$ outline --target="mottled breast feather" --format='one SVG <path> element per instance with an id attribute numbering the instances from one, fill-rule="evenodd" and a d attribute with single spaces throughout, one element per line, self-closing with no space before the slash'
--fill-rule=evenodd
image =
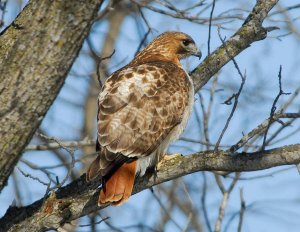
<path id="1" fill-rule="evenodd" d="M 151 154 L 169 134 L 172 129 L 180 123 L 189 100 L 189 92 L 191 85 L 184 70 L 177 65 L 171 62 L 152 62 L 148 63 L 130 66 L 126 66 L 122 69 L 112 74 L 106 82 L 99 96 L 98 129 L 98 141 L 103 149 L 105 149 L 104 156 L 100 158 L 100 172 L 102 176 L 105 176 L 124 162 L 147 156 Z"/>

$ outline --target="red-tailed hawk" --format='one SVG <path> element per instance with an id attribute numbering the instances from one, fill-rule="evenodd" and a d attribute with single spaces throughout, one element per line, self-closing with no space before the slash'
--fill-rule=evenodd
<path id="1" fill-rule="evenodd" d="M 180 59 L 193 55 L 200 58 L 201 54 L 198 50 L 193 40 L 189 35 L 178 32 L 166 32 L 156 38 L 127 65 L 112 74 L 105 83 L 98 99 L 99 110 L 98 115 L 98 142 L 99 154 L 87 172 L 87 180 L 91 180 L 100 175 L 102 179 L 102 187 L 99 198 L 98 204 L 110 203 L 114 205 L 119 205 L 128 199 L 131 195 L 133 188 L 135 177 L 144 175 L 147 170 L 153 169 L 164 154 L 169 144 L 178 138 L 184 129 L 192 109 L 194 98 L 194 90 L 192 81 L 179 62 Z"/>

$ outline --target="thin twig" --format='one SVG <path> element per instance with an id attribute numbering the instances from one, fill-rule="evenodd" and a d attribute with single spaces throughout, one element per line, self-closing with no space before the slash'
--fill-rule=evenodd
<path id="1" fill-rule="evenodd" d="M 207 185 L 207 178 L 205 172 L 202 172 L 203 178 L 203 183 L 202 190 L 201 201 L 202 209 L 204 216 L 205 222 L 209 232 L 212 232 L 211 224 L 210 223 L 208 214 L 206 204 Z"/>
<path id="2" fill-rule="evenodd" d="M 114 5 L 117 1 L 112 0 L 110 1 L 109 2 L 109 3 L 106 8 L 101 11 L 96 18 L 95 21 L 99 20 L 105 17 L 110 11 L 114 10 Z M 101 7 L 104 1 L 103 0 L 101 4 L 100 8 Z"/>
<path id="3" fill-rule="evenodd" d="M 221 191 L 223 192 L 223 196 L 220 207 L 219 208 L 219 212 L 217 220 L 215 226 L 215 232 L 219 232 L 221 231 L 221 227 L 222 223 L 225 213 L 225 209 L 228 203 L 228 200 L 231 192 L 235 186 L 240 176 L 240 173 L 236 173 L 235 176 L 227 190 Z"/>
<path id="4" fill-rule="evenodd" d="M 289 120 L 282 125 L 267 139 L 265 143 L 267 145 L 271 145 L 271 143 L 282 131 L 290 126 L 297 118 L 293 118 Z M 292 134 L 296 133 L 294 132 L 294 130 Z"/>
<path id="5" fill-rule="evenodd" d="M 187 15 L 189 14 L 189 12 L 178 9 L 174 9 L 172 10 L 176 12 L 175 13 L 158 8 L 151 5 L 146 2 L 134 0 L 130 1 L 141 7 L 144 7 L 154 12 L 165 15 L 175 18 L 187 20 L 195 23 L 202 24 L 208 24 L 210 19 L 209 17 L 198 17 L 199 14 L 198 14 L 194 16 Z M 220 22 L 221 20 L 223 25 L 224 24 L 224 20 L 233 20 L 235 19 L 244 20 L 244 18 L 239 16 L 240 15 L 229 15 L 227 16 L 222 16 L 214 17 L 210 20 Z M 218 24 L 211 24 L 214 25 L 219 25 L 220 23 Z"/>
<path id="6" fill-rule="evenodd" d="M 189 202 L 189 206 L 188 206 L 190 210 L 189 211 L 188 218 L 188 222 L 187 220 L 186 226 L 183 231 L 190 231 L 188 230 L 190 223 L 192 227 L 193 225 L 195 229 L 195 230 L 200 232 L 203 229 L 199 230 L 199 226 L 198 223 L 195 223 L 195 219 L 197 215 L 197 212 L 195 216 L 195 210 L 193 201 L 190 195 L 187 187 L 183 179 L 184 178 L 179 179 L 181 180 L 183 187 L 183 189 L 186 195 Z"/>
<path id="7" fill-rule="evenodd" d="M 242 228 L 244 216 L 244 213 L 246 209 L 246 205 L 243 194 L 243 188 L 241 188 L 240 191 L 240 199 L 241 205 L 239 217 L 238 232 L 242 232 Z"/>
<path id="8" fill-rule="evenodd" d="M 142 47 L 145 43 L 146 40 L 148 36 L 151 32 L 151 31 L 150 27 L 147 32 L 146 32 L 139 45 L 135 53 L 135 56 L 139 53 Z"/>
<path id="9" fill-rule="evenodd" d="M 215 232 L 220 232 L 221 230 L 221 226 L 225 212 L 225 209 L 228 201 L 229 195 L 229 193 L 228 192 L 224 192 L 220 207 L 219 206 L 219 211 L 217 221 L 215 227 Z"/>
<path id="10" fill-rule="evenodd" d="M 300 8 L 300 4 L 295 4 L 297 5 L 291 5 L 293 6 L 286 7 L 277 11 L 272 12 L 274 13 L 269 14 L 269 18 L 270 17 L 274 15 L 279 14 L 284 12 L 289 11 Z"/>
<path id="11" fill-rule="evenodd" d="M 105 221 L 111 218 L 109 217 L 104 217 L 106 218 L 102 218 L 102 219 L 98 221 L 93 223 L 94 224 L 100 224 Z M 78 227 L 84 227 L 91 226 L 91 224 L 81 224 L 83 225 L 78 225 Z"/>
<path id="12" fill-rule="evenodd" d="M 170 213 L 164 206 L 160 199 L 155 193 L 153 188 L 150 188 L 150 190 L 156 200 L 162 209 L 169 218 L 177 228 L 181 231 L 182 231 L 182 229 L 180 225 L 174 220 L 170 214 Z"/>
<path id="13" fill-rule="evenodd" d="M 60 145 L 56 142 L 41 144 L 32 144 L 28 145 L 25 149 L 25 151 L 41 151 L 48 150 L 61 149 L 63 145 L 63 147 L 73 148 L 77 148 L 87 146 L 95 146 L 96 142 L 94 140 L 84 139 L 80 141 L 60 141 Z"/>
<path id="14" fill-rule="evenodd" d="M 111 223 L 109 219 L 105 219 L 109 217 L 105 216 L 107 217 L 102 217 L 102 216 L 99 212 L 98 214 L 103 221 L 112 231 L 117 232 L 122 232 L 124 231 L 119 228 L 115 226 Z M 104 219 L 106 220 L 103 220 Z"/>
<path id="15" fill-rule="evenodd" d="M 208 115 L 205 109 L 204 100 L 201 94 L 202 93 L 198 93 L 199 98 L 200 102 L 201 110 L 202 108 L 203 118 L 203 129 L 204 137 L 206 144 L 211 144 L 210 143 L 209 135 L 208 130 L 209 132 L 208 127 L 208 123 L 209 125 L 208 121 L 209 121 Z M 206 148 L 209 149 L 209 147 L 210 146 L 206 145 Z"/>
<path id="16" fill-rule="evenodd" d="M 71 162 L 68 166 L 67 170 L 68 170 L 66 175 L 61 182 L 57 183 L 55 187 L 50 188 L 48 192 L 49 192 L 57 188 L 59 188 L 64 185 L 66 181 L 67 181 L 71 174 L 75 164 L 75 157 L 74 152 L 75 154 L 75 149 L 66 147 L 62 145 L 60 141 L 57 139 L 53 137 L 49 137 L 45 135 L 41 134 L 39 134 L 39 136 L 45 139 L 54 141 L 58 144 L 66 151 L 67 151 L 71 158 Z M 58 181 L 58 178 L 57 179 Z"/>
<path id="17" fill-rule="evenodd" d="M 265 150 L 266 144 L 267 135 L 270 127 L 273 120 L 274 114 L 275 114 L 277 101 L 279 100 L 280 96 L 284 95 L 288 95 L 291 93 L 285 93 L 282 88 L 282 83 L 281 81 L 282 77 L 281 72 L 282 74 L 282 66 L 280 65 L 278 76 L 279 86 L 279 92 L 274 100 L 271 108 L 270 117 L 269 117 L 270 119 L 264 134 L 262 147 L 261 148 L 262 151 Z"/>
<path id="18" fill-rule="evenodd" d="M 221 177 L 221 176 L 215 173 L 214 172 L 214 176 L 217 184 L 222 194 L 224 194 L 226 191 L 226 189 L 222 182 Z"/>
<path id="19" fill-rule="evenodd" d="M 39 178 L 31 175 L 32 174 L 26 173 L 18 167 L 17 167 L 20 172 L 24 177 L 28 177 L 32 179 L 37 181 L 43 185 L 45 185 L 47 188 L 49 185 L 50 184 L 43 181 Z"/>
<path id="20" fill-rule="evenodd" d="M 213 0 L 212 7 L 210 14 L 209 21 L 209 25 L 208 40 L 207 44 L 208 48 L 208 57 L 210 54 L 210 45 L 211 35 L 212 19 L 215 6 L 215 0 Z"/>
<path id="21" fill-rule="evenodd" d="M 246 77 L 246 73 L 243 75 L 241 72 L 237 63 L 233 57 L 231 57 L 231 59 L 233 62 L 235 67 L 238 72 L 238 73 L 241 78 L 241 84 L 239 89 L 237 93 L 233 94 L 232 98 L 234 99 L 234 103 L 230 114 L 220 135 L 218 139 L 215 147 L 215 151 L 217 151 L 221 142 L 222 139 L 226 131 L 233 116 L 235 112 L 236 108 L 238 104 L 239 97 L 243 89 L 245 83 Z M 225 43 L 225 41 L 222 37 L 220 33 L 220 28 L 218 28 L 218 33 L 219 37 L 222 42 L 223 46 L 226 48 Z M 226 49 L 225 50 L 229 57 L 229 53 L 230 54 L 227 49 Z"/>
<path id="22" fill-rule="evenodd" d="M 193 143 L 197 143 L 203 145 L 205 145 L 207 147 L 213 147 L 216 145 L 213 143 L 209 143 L 205 141 L 201 140 L 193 139 L 191 138 L 181 137 L 177 140 L 182 141 Z M 229 145 L 223 144 L 218 147 L 220 147 L 227 148 L 231 146 Z M 209 150 L 208 148 L 207 150 Z"/>
<path id="23" fill-rule="evenodd" d="M 269 118 L 264 121 L 259 125 L 247 134 L 242 137 L 238 142 L 229 149 L 229 151 L 233 153 L 246 144 L 249 140 L 255 136 L 262 134 L 266 129 L 269 124 L 274 122 L 278 120 L 280 118 L 300 118 L 300 113 L 274 113 L 272 118 Z"/>
<path id="24" fill-rule="evenodd" d="M 138 6 L 139 12 L 148 29 L 152 31 L 153 30 L 154 30 L 157 31 L 151 27 L 150 24 L 144 14 L 141 8 L 139 7 L 141 6 Z"/>
<path id="25" fill-rule="evenodd" d="M 31 162 L 24 159 L 20 159 L 20 161 L 29 167 L 34 170 L 37 170 L 43 172 L 47 177 L 50 181 L 50 182 L 55 184 L 56 182 L 56 180 L 51 176 L 55 176 L 55 173 L 51 172 L 47 170 L 45 169 L 47 168 L 40 167 L 37 165 Z"/>
<path id="26" fill-rule="evenodd" d="M 249 181 L 265 178 L 271 177 L 273 178 L 276 174 L 288 171 L 292 169 L 294 169 L 294 167 L 289 167 L 279 170 L 277 170 L 269 174 L 259 175 L 254 176 L 250 177 L 241 177 L 240 176 L 239 181 Z M 233 179 L 236 178 L 229 175 L 225 177 L 228 178 Z"/>
<path id="27" fill-rule="evenodd" d="M 102 61 L 109 59 L 114 55 L 116 50 L 114 49 L 112 53 L 108 56 L 101 58 L 103 57 L 98 57 L 96 69 L 97 77 L 100 88 L 102 88 L 102 84 L 100 72 L 101 65 Z"/>
<path id="28" fill-rule="evenodd" d="M 3 0 L 5 1 L 0 1 L 0 11 L 2 11 L 0 21 L 0 28 L 5 25 L 4 18 L 6 12 L 6 8 L 8 0 Z"/>

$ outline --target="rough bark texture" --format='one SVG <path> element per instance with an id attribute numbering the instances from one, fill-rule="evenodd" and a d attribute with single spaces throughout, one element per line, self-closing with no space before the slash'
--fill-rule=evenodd
<path id="1" fill-rule="evenodd" d="M 216 50 L 209 56 L 193 71 L 191 76 L 194 82 L 195 92 L 196 92 L 204 86 L 212 76 L 218 72 L 218 70 L 231 60 L 234 57 L 250 46 L 250 44 L 256 41 L 261 40 L 266 38 L 267 32 L 275 28 L 264 28 L 262 24 L 264 20 L 267 16 L 269 12 L 276 4 L 279 0 L 258 0 L 254 8 L 245 21 L 242 27 L 229 39 L 220 47 Z"/>
<path id="2" fill-rule="evenodd" d="M 1 84 L 0 89 L 2 106 L 0 112 L 0 123 L 5 126 L 0 129 L 1 134 L 0 149 L 0 167 L 1 171 L 0 182 L 1 189 L 23 150 L 37 128 L 41 120 L 57 94 L 63 82 L 69 68 L 80 47 L 98 7 L 98 1 L 57 1 L 35 0 L 30 3 L 14 23 L 0 38 L 0 62 Z M 0 228 L 6 231 L 42 231 L 52 228 L 57 228 L 72 220 L 100 209 L 96 204 L 98 195 L 98 181 L 87 185 L 83 177 L 60 189 L 55 193 L 26 207 L 19 208 L 11 207 L 0 221 Z M 152 186 L 197 171 L 211 170 L 240 172 L 259 170 L 277 166 L 300 163 L 300 145 L 298 144 L 253 154 L 240 154 L 234 157 L 225 152 L 216 153 L 211 151 L 204 152 L 184 157 L 178 157 L 163 165 L 156 180 L 143 178 L 136 180 L 135 193 Z M 243 25 L 227 42 L 208 57 L 204 61 L 198 68 L 194 70 L 192 76 L 197 90 L 203 86 L 218 70 L 252 43 L 265 38 L 268 30 L 262 27 L 262 22 L 278 0 L 258 0 L 253 10 Z M 17 86 L 17 88 L 8 88 L 11 86 Z M 73 30 L 67 30 L 70 26 Z"/>
<path id="3" fill-rule="evenodd" d="M 43 231 L 51 228 L 56 229 L 62 225 L 75 219 L 100 209 L 107 207 L 108 205 L 98 207 L 96 203 L 98 198 L 99 191 L 98 186 L 98 181 L 88 184 L 85 181 L 85 174 L 77 180 L 53 193 L 45 199 L 41 199 L 29 206 L 20 208 L 14 207 L 9 208 L 5 216 L 0 221 L 0 227 L 5 231 L 22 231 L 22 228 L 26 228 L 26 231 Z M 207 151 L 185 156 L 179 156 L 164 163 L 162 165 L 158 172 L 155 181 L 153 177 L 136 179 L 134 194 L 153 186 L 179 177 L 199 171 L 228 171 L 232 172 L 253 171 L 265 169 L 282 165 L 300 164 L 300 144 L 296 144 L 266 151 L 254 153 L 240 153 L 233 156 L 230 152 L 223 152 Z"/>
<path id="4" fill-rule="evenodd" d="M 8 178 L 24 149 L 32 137 L 58 93 L 63 84 L 69 70 L 80 49 L 92 23 L 98 12 L 101 0 L 88 0 L 68 1 L 58 0 L 54 1 L 44 0 L 31 0 L 13 23 L 0 35 L 0 99 L 1 104 L 0 113 L 0 171 L 0 192 L 6 184 Z"/>

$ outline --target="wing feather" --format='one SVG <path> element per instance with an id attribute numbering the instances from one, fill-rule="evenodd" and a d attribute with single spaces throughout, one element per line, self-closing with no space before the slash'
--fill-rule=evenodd
<path id="1" fill-rule="evenodd" d="M 102 166 L 108 166 L 113 164 L 115 158 L 124 162 L 124 158 L 133 159 L 149 155 L 154 151 L 169 134 L 174 127 L 180 123 L 188 102 L 188 95 L 190 84 L 185 72 L 175 64 L 164 62 L 156 62 L 125 68 L 113 74 L 107 81 L 102 92 L 99 95 L 98 130 L 98 141 L 103 149 L 107 149 L 107 155 L 100 160 L 106 159 Z M 120 155 L 123 157 L 121 160 Z"/>

